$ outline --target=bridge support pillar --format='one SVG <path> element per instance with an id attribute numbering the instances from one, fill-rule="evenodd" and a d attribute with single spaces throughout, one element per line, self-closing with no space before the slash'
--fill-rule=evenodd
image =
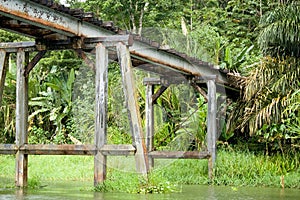
<path id="1" fill-rule="evenodd" d="M 118 59 L 120 65 L 123 84 L 122 83 L 123 88 L 131 131 L 133 144 L 132 148 L 135 148 L 135 159 L 137 172 L 143 175 L 147 178 L 147 175 L 149 168 L 147 151 L 144 139 L 145 137 L 143 133 L 135 88 L 132 69 L 130 53 L 128 47 L 130 44 L 130 37 L 121 37 L 116 36 L 108 38 L 98 38 L 91 40 L 92 45 L 98 42 L 96 46 L 96 63 L 95 67 L 96 73 L 96 85 L 95 132 L 95 136 L 96 154 L 94 160 L 94 184 L 95 186 L 106 179 L 106 174 L 107 154 L 103 154 L 103 149 L 107 142 L 107 100 L 108 92 L 107 94 L 108 86 L 108 52 L 107 47 L 115 47 L 117 51 Z M 128 149 L 122 153 L 126 153 Z"/>
<path id="2" fill-rule="evenodd" d="M 146 145 L 147 151 L 148 153 L 154 150 L 154 114 L 153 101 L 154 85 L 150 83 L 146 83 L 146 101 L 145 105 L 146 121 Z M 154 166 L 154 159 L 151 157 L 149 157 L 149 170 L 153 168 Z"/>
<path id="3" fill-rule="evenodd" d="M 28 79 L 26 75 L 26 66 L 29 61 L 29 53 L 24 51 L 23 49 L 19 48 L 17 52 L 17 76 L 16 81 L 17 79 L 16 86 L 16 144 L 18 148 L 16 155 L 16 178 L 15 182 L 17 187 L 23 187 L 27 186 L 28 174 L 28 154 L 26 154 L 18 149 L 21 145 L 27 144 L 28 140 L 28 131 L 27 133 L 28 121 Z"/>
<path id="4" fill-rule="evenodd" d="M 207 82 L 208 93 L 207 97 L 208 99 L 207 120 L 207 148 L 211 156 L 209 159 L 209 164 L 208 162 L 209 168 L 209 177 L 213 179 L 213 170 L 215 166 L 216 156 L 216 150 L 217 130 L 217 105 L 216 90 L 216 86 L 215 79 L 208 79 Z"/>
<path id="5" fill-rule="evenodd" d="M 96 95 L 95 118 L 95 139 L 96 153 L 94 157 L 94 186 L 102 182 L 106 179 L 106 174 L 107 156 L 102 154 L 100 150 L 107 142 L 107 99 L 108 93 L 107 95 L 108 85 L 108 53 L 106 48 L 103 44 L 99 43 L 96 47 L 96 60 L 95 71 L 96 69 L 95 84 L 96 89 L 95 93 Z"/>

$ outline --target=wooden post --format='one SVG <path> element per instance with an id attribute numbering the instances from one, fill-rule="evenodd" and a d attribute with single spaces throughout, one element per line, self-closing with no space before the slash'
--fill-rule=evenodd
<path id="1" fill-rule="evenodd" d="M 96 96 L 95 121 L 95 143 L 97 151 L 94 160 L 94 184 L 95 186 L 104 181 L 106 177 L 106 172 L 107 156 L 102 154 L 99 150 L 106 144 L 107 136 L 107 108 L 108 72 L 108 53 L 105 46 L 100 43 L 96 46 L 96 75 L 95 80 L 96 92 L 95 90 Z"/>
<path id="2" fill-rule="evenodd" d="M 4 86 L 6 74 L 6 71 L 8 63 L 8 56 L 6 52 L 7 51 L 1 50 L 0 51 L 0 107 L 2 103 L 2 98 Z"/>
<path id="3" fill-rule="evenodd" d="M 120 42 L 116 46 L 119 61 L 121 69 L 121 73 L 122 77 L 124 94 L 127 107 L 130 125 L 133 139 L 133 144 L 136 148 L 136 152 L 135 156 L 136 166 L 138 172 L 146 176 L 149 168 L 148 160 L 148 156 L 145 144 L 143 137 L 144 137 L 141 124 L 141 120 L 140 115 L 135 88 L 133 77 L 132 66 L 131 62 L 130 53 L 126 45 Z"/>
<path id="4" fill-rule="evenodd" d="M 16 145 L 19 147 L 24 144 L 28 143 L 28 135 L 27 131 L 28 121 L 28 80 L 25 73 L 26 71 L 26 65 L 29 60 L 29 53 L 27 52 L 25 53 L 23 49 L 19 48 L 17 52 L 17 76 L 16 81 L 17 79 L 16 86 Z M 18 150 L 16 154 L 16 186 L 21 187 L 27 186 L 28 164 L 28 155 L 23 153 Z"/>
<path id="5" fill-rule="evenodd" d="M 217 110 L 216 91 L 216 87 L 215 80 L 211 79 L 207 81 L 208 93 L 208 102 L 207 121 L 207 146 L 208 150 L 211 155 L 211 157 L 209 160 L 209 177 L 212 178 L 213 174 L 214 164 L 215 166 L 216 154 L 216 139 L 217 125 L 217 121 L 216 117 Z"/>
<path id="6" fill-rule="evenodd" d="M 154 92 L 154 85 L 150 83 L 149 85 L 149 82 L 146 86 L 146 103 L 145 107 L 146 117 L 146 143 L 147 151 L 148 153 L 152 151 L 153 151 L 154 145 L 154 114 L 152 97 Z M 151 157 L 149 157 L 149 167 L 152 168 L 154 167 L 154 159 Z"/>

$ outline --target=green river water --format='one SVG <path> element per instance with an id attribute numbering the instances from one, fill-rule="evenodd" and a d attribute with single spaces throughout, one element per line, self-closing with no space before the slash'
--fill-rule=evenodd
<path id="1" fill-rule="evenodd" d="M 146 194 L 148 195 L 140 194 L 116 193 L 106 193 L 94 192 L 90 190 L 91 186 L 90 183 L 80 182 L 54 182 L 52 183 L 47 183 L 47 186 L 39 189 L 12 189 L 0 188 L 0 200 L 9 200 L 13 199 L 22 200 L 39 200 L 37 199 L 46 200 L 59 200 L 80 199 L 111 200 L 157 200 L 155 199 L 164 200 L 228 200 L 226 199 L 235 200 L 277 200 L 281 199 L 300 200 L 300 190 L 298 189 L 263 188 L 247 187 L 234 187 L 194 185 L 182 186 L 181 192 L 168 194 Z"/>

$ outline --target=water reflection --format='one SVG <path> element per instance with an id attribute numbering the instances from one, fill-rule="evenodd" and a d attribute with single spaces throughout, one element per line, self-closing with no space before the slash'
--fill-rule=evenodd
<path id="1" fill-rule="evenodd" d="M 0 200 L 8 200 L 12 199 L 23 200 L 41 199 L 56 200 L 82 199 L 101 200 L 178 200 L 221 200 L 225 199 L 238 200 L 278 200 L 285 199 L 296 200 L 300 199 L 300 190 L 294 189 L 265 188 L 243 187 L 237 187 L 205 186 L 182 186 L 182 192 L 167 194 L 149 194 L 145 195 L 141 194 L 115 193 L 106 193 L 94 192 L 86 187 L 91 188 L 89 184 L 77 182 L 75 183 L 63 182 L 65 183 L 54 183 L 48 184 L 48 186 L 44 188 L 34 189 L 0 189 Z"/>
<path id="2" fill-rule="evenodd" d="M 208 187 L 207 191 L 207 195 L 206 199 L 208 200 L 217 199 L 215 196 L 215 194 L 214 187 L 210 186 L 211 187 Z"/>
<path id="3" fill-rule="evenodd" d="M 15 194 L 16 199 L 19 200 L 24 200 L 25 195 L 26 197 L 26 191 L 25 193 L 26 190 L 22 188 L 18 188 L 20 189 L 16 189 Z"/>

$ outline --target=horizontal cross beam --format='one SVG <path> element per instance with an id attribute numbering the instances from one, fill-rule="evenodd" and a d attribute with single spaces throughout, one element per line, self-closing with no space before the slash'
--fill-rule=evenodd
<path id="1" fill-rule="evenodd" d="M 155 158 L 170 159 L 205 159 L 210 158 L 210 154 L 208 152 L 194 151 L 153 151 L 149 153 L 149 157 Z"/>
<path id="2" fill-rule="evenodd" d="M 15 53 L 17 52 L 19 48 L 21 48 L 25 51 L 28 52 L 32 52 L 37 50 L 36 47 L 36 43 L 33 41 L 26 41 L 24 42 L 14 42 L 0 43 L 0 49 L 4 49 L 7 53 Z"/>
<path id="3" fill-rule="evenodd" d="M 112 46 L 116 46 L 116 44 L 120 42 L 128 46 L 132 46 L 133 44 L 133 36 L 131 35 L 113 35 L 111 36 L 100 37 L 84 38 L 71 38 L 64 40 L 43 40 L 39 39 L 35 41 L 15 42 L 0 43 L 0 49 L 5 49 L 6 52 L 16 52 L 20 48 L 24 49 L 24 51 L 36 51 L 53 50 L 76 49 L 83 49 L 89 51 L 95 48 L 95 47 L 98 43 L 102 43 L 104 46 L 108 47 Z"/>
<path id="4" fill-rule="evenodd" d="M 25 144 L 20 147 L 19 150 L 25 154 L 34 155 L 95 155 L 97 149 L 96 149 L 95 145 L 79 145 L 67 144 L 57 145 L 51 144 L 47 145 L 43 144 L 39 144 L 33 145 L 29 144 Z"/>
<path id="5" fill-rule="evenodd" d="M 133 40 L 133 36 L 131 35 L 112 35 L 114 36 L 96 37 L 92 37 L 84 38 L 83 43 L 83 49 L 93 49 L 97 43 L 100 43 L 107 47 L 114 46 L 116 46 L 117 43 L 121 42 L 126 45 L 128 46 L 132 46 L 134 41 Z"/>
<path id="6" fill-rule="evenodd" d="M 64 144 L 60 145 L 50 144 L 26 144 L 19 147 L 14 144 L 0 144 L 0 154 L 16 154 L 18 150 L 25 154 L 32 155 L 95 155 L 97 151 L 96 145 L 84 145 Z M 121 156 L 126 155 L 124 156 L 134 155 L 137 149 L 133 145 L 127 144 L 120 144 L 118 145 L 105 145 L 100 149 L 98 149 L 103 155 L 116 156 Z"/>
<path id="7" fill-rule="evenodd" d="M 133 155 L 136 153 L 136 149 L 133 145 L 127 144 L 129 145 L 124 144 L 114 145 L 105 144 L 100 150 L 100 151 L 103 155 L 112 156 L 123 156 Z"/>
<path id="8" fill-rule="evenodd" d="M 18 146 L 15 144 L 0 144 L 0 154 L 16 154 L 16 153 L 18 150 Z"/>

